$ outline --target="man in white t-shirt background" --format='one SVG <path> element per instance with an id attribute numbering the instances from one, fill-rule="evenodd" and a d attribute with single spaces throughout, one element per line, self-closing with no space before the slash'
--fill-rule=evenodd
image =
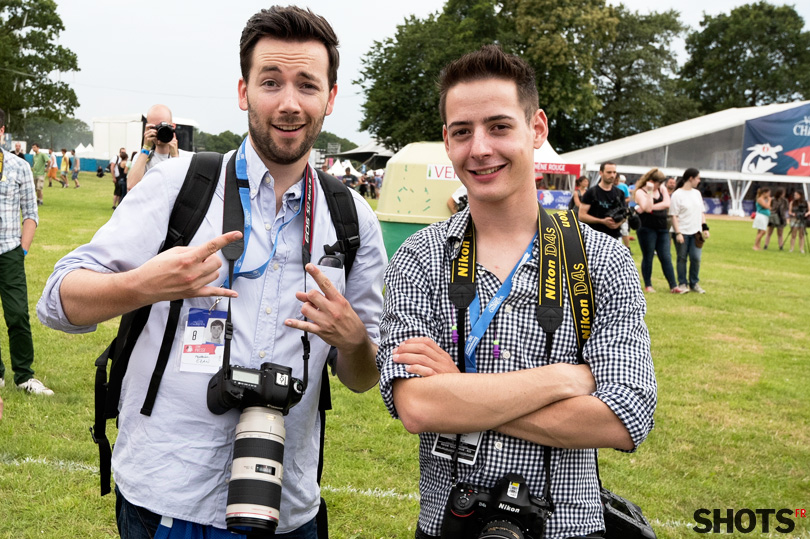
<path id="1" fill-rule="evenodd" d="M 133 158 L 131 166 L 127 179 L 127 189 L 130 190 L 140 182 L 146 172 L 158 164 L 171 158 L 175 158 L 191 154 L 178 149 L 178 143 L 171 111 L 165 104 L 155 104 L 147 112 L 143 138 L 143 145 L 136 158 Z"/>

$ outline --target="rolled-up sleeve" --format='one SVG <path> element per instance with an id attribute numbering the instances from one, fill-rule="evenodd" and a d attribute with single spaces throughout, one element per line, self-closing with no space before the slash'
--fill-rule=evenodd
<path id="1" fill-rule="evenodd" d="M 137 268 L 158 253 L 166 236 L 168 225 L 168 217 L 182 181 L 172 181 L 173 176 L 182 179 L 185 174 L 183 170 L 173 170 L 188 168 L 188 160 L 174 160 L 149 172 L 141 183 L 128 194 L 113 214 L 110 220 L 97 231 L 90 243 L 77 248 L 58 261 L 46 283 L 41 297 L 37 305 L 37 316 L 43 324 L 50 328 L 68 333 L 84 333 L 94 331 L 96 326 L 76 326 L 70 323 L 62 306 L 60 290 L 63 279 L 72 271 L 84 269 L 100 273 L 121 273 Z"/>

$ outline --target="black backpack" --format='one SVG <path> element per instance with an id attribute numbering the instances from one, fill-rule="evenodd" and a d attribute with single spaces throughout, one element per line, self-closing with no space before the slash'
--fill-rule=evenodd
<path id="1" fill-rule="evenodd" d="M 100 483 L 102 496 L 110 492 L 112 448 L 106 434 L 106 421 L 117 417 L 122 383 L 132 351 L 149 317 L 151 304 L 122 316 L 117 335 L 106 349 L 96 360 L 94 425 L 90 429 L 93 440 L 98 446 L 100 459 Z M 223 155 L 215 152 L 202 152 L 194 155 L 170 216 L 167 234 L 160 252 L 176 246 L 187 246 L 201 224 L 210 206 L 221 172 Z M 318 170 L 319 183 L 324 192 L 337 237 L 336 250 L 344 255 L 344 268 L 347 279 L 360 245 L 359 224 L 355 205 L 350 189 L 334 177 Z M 171 301 L 166 329 L 141 413 L 150 416 L 176 331 L 183 300 Z M 324 367 L 319 403 L 321 434 L 318 483 L 322 473 L 325 424 L 325 411 L 331 409 L 331 395 L 326 363 Z M 330 352 L 330 361 L 334 360 L 336 353 L 334 349 Z M 112 361 L 108 379 L 106 366 Z"/>

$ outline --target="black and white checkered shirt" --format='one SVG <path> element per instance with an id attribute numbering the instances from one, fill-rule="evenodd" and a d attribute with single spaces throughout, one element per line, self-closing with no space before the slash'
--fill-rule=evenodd
<path id="1" fill-rule="evenodd" d="M 608 405 L 626 427 L 637 447 L 652 429 L 657 390 L 651 354 L 649 334 L 643 320 L 646 307 L 635 266 L 628 250 L 611 237 L 581 225 L 597 305 L 591 335 L 582 353 L 598 385 L 594 395 Z M 452 259 L 457 256 L 469 216 L 468 208 L 444 222 L 433 224 L 410 237 L 395 254 L 385 274 L 386 292 L 381 325 L 382 340 L 377 358 L 382 396 L 393 417 L 398 417 L 393 401 L 392 384 L 395 379 L 413 377 L 402 364 L 392 363 L 392 349 L 408 338 L 430 336 L 457 361 L 457 345 L 452 342 L 452 329 L 458 315 L 448 296 Z M 493 373 L 533 368 L 545 364 L 545 334 L 534 316 L 538 298 L 538 243 L 535 239 L 533 259 L 516 270 L 511 291 L 482 338 L 476 355 L 478 373 Z M 556 510 L 547 524 L 545 537 L 555 539 L 587 534 L 604 528 L 593 450 L 554 449 L 551 458 L 551 491 Z M 490 488 L 507 472 L 519 473 L 526 479 L 531 495 L 541 496 L 544 488 L 543 446 L 492 431 L 484 432 L 475 466 L 458 463 L 458 480 Z M 438 536 L 451 484 L 451 460 L 432 456 L 435 433 L 420 433 L 420 530 Z M 551 362 L 577 363 L 577 342 L 564 282 L 564 322 L 554 335 Z M 476 283 L 481 305 L 485 307 L 501 285 L 497 277 L 478 264 Z M 493 359 L 492 340 L 500 342 L 500 359 Z M 465 327 L 458 330 L 463 340 L 470 331 L 468 318 Z"/>

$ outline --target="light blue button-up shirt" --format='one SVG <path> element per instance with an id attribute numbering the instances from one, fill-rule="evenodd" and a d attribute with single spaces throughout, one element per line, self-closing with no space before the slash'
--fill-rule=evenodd
<path id="1" fill-rule="evenodd" d="M 139 414 L 164 332 L 168 301 L 153 306 L 150 318 L 136 345 L 123 384 L 120 407 L 120 427 L 113 455 L 114 478 L 123 495 L 132 503 L 164 516 L 225 528 L 227 485 L 238 409 L 217 417 L 206 406 L 206 388 L 211 375 L 179 371 L 182 330 L 178 330 L 151 417 Z M 240 297 L 232 300 L 234 331 L 230 364 L 258 369 L 264 361 L 293 367 L 293 377 L 303 378 L 301 332 L 284 326 L 284 319 L 302 317 L 295 292 L 305 289 L 301 252 L 304 212 L 293 218 L 301 202 L 302 180 L 283 194 L 283 204 L 277 214 L 274 182 L 250 143 L 246 155 L 251 192 L 252 230 L 242 270 L 255 269 L 268 260 L 277 231 L 286 220 L 293 221 L 281 230 L 275 255 L 263 276 L 257 279 L 238 278 L 234 286 Z M 143 264 L 157 253 L 167 232 L 168 218 L 189 166 L 189 160 L 170 160 L 149 171 L 90 242 L 59 260 L 36 309 L 41 320 L 50 327 L 71 333 L 89 332 L 96 328 L 72 326 L 62 310 L 59 289 L 63 277 L 72 270 L 84 268 L 100 272 L 125 272 Z M 329 347 L 318 336 L 310 335 L 309 387 L 300 403 L 285 417 L 286 435 L 279 533 L 291 531 L 310 521 L 318 511 L 320 491 L 316 481 L 320 426 L 317 411 L 322 372 Z M 361 244 L 346 286 L 345 296 L 364 323 L 372 341 L 379 342 L 379 320 L 382 303 L 382 275 L 387 259 L 378 222 L 371 208 L 357 193 L 353 193 L 359 217 Z M 318 184 L 316 194 L 312 261 L 316 263 L 323 254 L 323 245 L 337 241 L 324 195 Z M 222 233 L 224 178 L 228 153 L 210 209 L 190 245 L 198 245 Z M 183 328 L 189 308 L 211 308 L 215 298 L 186 299 L 180 321 Z M 210 284 L 218 285 L 226 279 L 228 265 L 224 258 L 219 279 Z M 226 309 L 225 299 L 216 309 Z"/>

